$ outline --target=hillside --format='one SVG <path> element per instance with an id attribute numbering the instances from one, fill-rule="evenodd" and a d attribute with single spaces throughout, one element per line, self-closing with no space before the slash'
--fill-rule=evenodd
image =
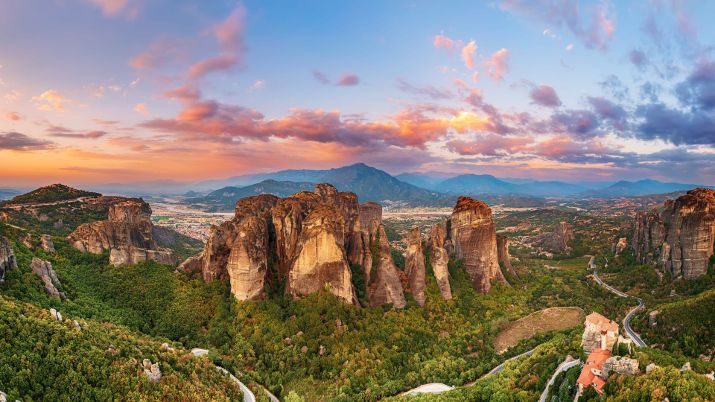
<path id="1" fill-rule="evenodd" d="M 424 189 L 401 181 L 381 170 L 359 163 L 353 165 L 327 170 L 288 170 L 262 175 L 255 175 L 254 178 L 262 178 L 261 182 L 242 187 L 225 187 L 215 191 L 203 197 L 190 198 L 186 201 L 192 204 L 199 205 L 209 211 L 232 211 L 237 200 L 248 196 L 266 193 L 284 197 L 305 190 L 312 190 L 314 183 L 330 183 L 342 191 L 355 192 L 361 201 L 372 201 L 390 205 L 427 206 L 450 206 L 455 202 L 456 197 Z"/>
<path id="2" fill-rule="evenodd" d="M 656 180 L 647 179 L 633 182 L 629 181 L 620 181 L 602 189 L 591 190 L 580 193 L 579 196 L 586 197 L 596 197 L 600 198 L 615 197 L 620 197 L 641 196 L 674 192 L 683 191 L 702 186 L 695 184 L 673 183 L 661 182 Z"/>
<path id="3" fill-rule="evenodd" d="M 48 186 L 42 187 L 25 194 L 18 195 L 12 198 L 9 203 L 14 204 L 49 203 L 59 201 L 70 200 L 82 197 L 97 197 L 102 194 L 77 189 L 61 184 L 54 184 Z"/>
<path id="4" fill-rule="evenodd" d="M 231 186 L 222 188 L 211 192 L 205 196 L 188 198 L 186 202 L 204 207 L 207 211 L 232 211 L 238 199 L 261 194 L 271 194 L 280 197 L 285 197 L 301 191 L 312 191 L 315 183 L 284 181 L 280 181 L 269 179 L 258 183 L 243 187 L 235 187 Z"/>

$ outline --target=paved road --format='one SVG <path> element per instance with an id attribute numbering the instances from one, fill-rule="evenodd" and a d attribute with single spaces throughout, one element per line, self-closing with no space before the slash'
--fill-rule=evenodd
<path id="1" fill-rule="evenodd" d="M 580 359 L 575 360 L 569 355 L 556 369 L 546 385 L 546 386 L 540 397 L 539 402 L 545 402 L 548 395 L 549 388 L 552 386 L 555 380 L 559 373 L 564 372 L 577 365 L 581 363 Z"/>
<path id="2" fill-rule="evenodd" d="M 647 345 L 633 329 L 630 324 L 631 319 L 640 311 L 644 308 L 644 303 L 642 299 L 634 296 L 629 295 L 616 289 L 602 281 L 598 275 L 596 267 L 593 265 L 593 276 L 596 282 L 618 296 L 626 298 L 633 297 L 638 301 L 638 305 L 630 310 L 625 317 L 623 321 L 623 326 L 626 333 L 631 340 L 639 347 L 647 347 Z"/>
<path id="3" fill-rule="evenodd" d="M 216 366 L 217 370 L 225 374 L 228 374 L 230 378 L 233 382 L 237 383 L 243 394 L 243 402 L 256 402 L 255 396 L 249 388 L 247 387 L 231 373 L 227 370 L 222 367 Z"/>
<path id="4" fill-rule="evenodd" d="M 413 395 L 427 392 L 436 394 L 454 389 L 456 388 L 442 383 L 431 383 L 429 384 L 424 384 L 410 390 L 404 392 L 400 395 Z M 498 373 L 503 370 L 504 366 L 509 362 L 520 358 L 524 356 L 529 356 L 533 353 L 534 349 L 532 349 L 506 360 L 478 379 L 474 381 L 465 384 L 463 387 L 473 386 L 476 382 L 485 378 Z"/>

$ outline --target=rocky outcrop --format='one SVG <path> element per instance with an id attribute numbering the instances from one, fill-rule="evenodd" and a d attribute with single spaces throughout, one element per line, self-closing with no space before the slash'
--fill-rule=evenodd
<path id="1" fill-rule="evenodd" d="M 566 222 L 560 222 L 556 227 L 553 232 L 548 233 L 544 233 L 528 238 L 527 241 L 537 247 L 549 252 L 555 253 L 566 254 L 571 252 L 571 243 L 575 238 L 571 225 Z"/>
<path id="2" fill-rule="evenodd" d="M 43 282 L 47 292 L 50 296 L 65 299 L 65 294 L 58 289 L 61 288 L 61 284 L 50 262 L 34 257 L 33 258 L 31 264 L 32 272 L 36 274 Z"/>
<path id="3" fill-rule="evenodd" d="M 459 197 L 448 224 L 448 235 L 454 248 L 454 254 L 455 258 L 463 261 L 463 265 L 471 280 L 474 289 L 482 293 L 488 293 L 491 288 L 492 282 L 507 283 L 499 267 L 495 225 L 492 218 L 491 209 L 483 202 L 466 197 Z"/>
<path id="4" fill-rule="evenodd" d="M 201 255 L 192 257 L 182 264 L 183 269 L 200 266 L 204 281 L 230 280 L 232 294 L 240 300 L 258 299 L 265 296 L 264 289 L 285 281 L 287 293 L 295 297 L 307 295 L 326 287 L 334 294 L 350 303 L 358 304 L 358 300 L 353 285 L 350 264 L 363 265 L 366 259 L 363 237 L 360 220 L 360 208 L 355 194 L 339 192 L 330 184 L 318 184 L 314 192 L 304 191 L 283 199 L 270 195 L 260 195 L 239 200 L 236 205 L 235 216 L 232 220 L 211 228 L 210 236 Z"/>
<path id="5" fill-rule="evenodd" d="M 508 248 L 509 244 L 509 238 L 505 236 L 501 235 L 497 235 L 496 239 L 497 241 L 497 247 L 498 261 L 501 267 L 507 272 L 514 277 L 519 277 L 511 264 L 511 259 Z"/>
<path id="6" fill-rule="evenodd" d="M 627 239 L 624 237 L 622 237 L 614 244 L 613 249 L 614 255 L 617 256 L 621 254 L 627 247 Z"/>
<path id="7" fill-rule="evenodd" d="M 713 245 L 715 241 L 715 191 L 711 189 L 697 188 L 674 200 L 667 200 L 660 211 L 641 212 L 637 214 L 633 240 L 633 247 L 638 262 L 652 264 L 661 269 L 669 271 L 676 278 L 694 279 L 707 273 L 708 259 L 713 255 Z"/>
<path id="8" fill-rule="evenodd" d="M 56 252 L 52 238 L 50 235 L 45 234 L 41 236 L 41 248 L 47 253 L 54 253 Z"/>
<path id="9" fill-rule="evenodd" d="M 338 208 L 332 205 L 325 204 L 317 207 L 307 216 L 302 228 L 297 246 L 298 252 L 289 272 L 286 291 L 293 296 L 301 296 L 313 293 L 328 285 L 332 293 L 350 303 L 359 304 L 356 293 L 352 284 L 352 277 L 345 250 L 345 221 Z"/>
<path id="10" fill-rule="evenodd" d="M 446 235 L 445 224 L 435 224 L 431 229 L 429 237 L 430 249 L 430 263 L 436 279 L 442 298 L 446 300 L 451 300 L 452 296 L 449 280 L 449 271 L 448 269 L 449 255 L 447 251 L 444 247 Z"/>
<path id="11" fill-rule="evenodd" d="M 586 353 L 589 353 L 595 349 L 601 349 L 611 351 L 618 338 L 619 327 L 617 323 L 609 319 L 598 313 L 594 312 L 586 317 L 584 324 L 584 332 L 582 336 L 582 341 L 581 345 Z"/>
<path id="12" fill-rule="evenodd" d="M 376 256 L 372 256 L 378 260 L 373 262 L 373 268 L 368 280 L 368 296 L 370 304 L 373 307 L 385 304 L 390 304 L 394 307 L 399 308 L 403 308 L 406 303 L 398 270 L 393 260 L 389 243 L 384 229 L 384 225 L 380 224 L 375 233 L 371 238 L 371 245 L 376 244 L 378 252 Z"/>
<path id="13" fill-rule="evenodd" d="M 148 359 L 144 359 L 142 363 L 142 367 L 144 372 L 144 376 L 151 382 L 157 382 L 161 380 L 162 374 L 161 369 L 160 371 L 159 363 L 153 363 Z"/>
<path id="14" fill-rule="evenodd" d="M 425 294 L 425 263 L 424 254 L 422 248 L 422 241 L 419 227 L 413 226 L 406 236 L 407 249 L 405 267 L 405 271 L 407 275 L 412 296 L 419 306 L 424 306 L 426 297 Z"/>
<path id="15" fill-rule="evenodd" d="M 606 378 L 612 372 L 619 374 L 631 375 L 635 375 L 640 372 L 639 368 L 639 364 L 638 360 L 626 357 L 616 356 L 612 356 L 605 361 L 603 365 L 603 371 Z"/>
<path id="16" fill-rule="evenodd" d="M 120 199 L 109 207 L 107 220 L 88 223 L 81 225 L 73 232 L 67 238 L 71 245 L 78 250 L 95 254 L 101 254 L 107 249 L 110 253 L 110 263 L 115 266 L 133 264 L 147 260 L 153 260 L 161 263 L 170 264 L 174 263 L 172 254 L 170 250 L 159 247 L 152 236 L 153 230 L 153 225 L 151 221 L 151 207 L 141 199 Z"/>
<path id="17" fill-rule="evenodd" d="M 4 281 L 5 274 L 10 270 L 15 269 L 17 266 L 16 258 L 14 254 L 13 250 L 8 239 L 0 235 L 0 282 Z"/>

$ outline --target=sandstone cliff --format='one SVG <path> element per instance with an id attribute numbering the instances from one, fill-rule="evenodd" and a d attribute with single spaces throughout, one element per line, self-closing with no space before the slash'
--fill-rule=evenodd
<path id="1" fill-rule="evenodd" d="M 498 258 L 495 225 L 492 218 L 491 209 L 483 202 L 466 197 L 459 197 L 448 224 L 448 234 L 454 249 L 455 258 L 463 261 L 464 267 L 470 278 L 474 289 L 482 293 L 488 293 L 493 281 L 507 283 L 498 265 Z"/>
<path id="2" fill-rule="evenodd" d="M 350 303 L 359 303 L 352 282 L 350 264 L 362 265 L 365 261 L 365 250 L 359 215 L 359 205 L 355 194 L 339 192 L 329 184 L 318 184 L 314 192 L 304 191 L 285 198 L 280 198 L 270 195 L 260 195 L 239 200 L 236 205 L 235 216 L 232 220 L 212 228 L 209 238 L 202 253 L 187 260 L 181 265 L 181 269 L 189 270 L 200 266 L 204 281 L 221 280 L 230 280 L 232 294 L 240 300 L 258 299 L 265 296 L 264 289 L 285 281 L 287 293 L 296 297 L 306 295 L 328 286 L 332 293 Z"/>
<path id="3" fill-rule="evenodd" d="M 616 256 L 620 255 L 627 247 L 627 239 L 628 238 L 622 237 L 615 243 L 613 247 L 613 251 L 615 255 Z"/>
<path id="4" fill-rule="evenodd" d="M 565 254 L 571 252 L 571 243 L 575 238 L 571 225 L 566 222 L 560 222 L 556 227 L 553 232 L 545 233 L 530 237 L 527 241 L 540 248 L 549 252 Z"/>
<path id="5" fill-rule="evenodd" d="M 370 274 L 368 282 L 368 294 L 370 305 L 374 307 L 385 304 L 390 304 L 394 307 L 399 308 L 403 308 L 406 304 L 398 269 L 395 265 L 392 257 L 389 242 L 384 229 L 384 225 L 380 224 L 375 233 L 371 237 L 371 245 L 377 244 L 377 256 L 372 256 L 374 262 L 375 257 L 378 261 L 373 263 L 373 269 Z"/>
<path id="6" fill-rule="evenodd" d="M 449 281 L 449 271 L 448 269 L 449 255 L 447 251 L 444 247 L 446 235 L 445 224 L 435 224 L 430 231 L 430 237 L 429 241 L 430 245 L 430 261 L 442 298 L 449 301 L 452 298 L 451 289 Z"/>
<path id="7" fill-rule="evenodd" d="M 36 274 L 43 282 L 46 290 L 49 295 L 53 297 L 57 297 L 62 299 L 66 298 L 64 293 L 60 291 L 61 285 L 59 280 L 50 262 L 34 257 L 33 258 L 31 264 L 32 272 Z"/>
<path id="8" fill-rule="evenodd" d="M 413 226 L 407 235 L 406 241 L 408 245 L 406 255 L 405 270 L 407 274 L 411 293 L 417 304 L 424 307 L 425 299 L 425 261 L 422 246 L 422 241 L 419 228 L 417 226 Z"/>
<path id="9" fill-rule="evenodd" d="M 12 248 L 8 239 L 0 235 L 0 282 L 4 281 L 5 273 L 17 267 L 16 259 Z"/>
<path id="10" fill-rule="evenodd" d="M 509 238 L 505 236 L 501 235 L 497 235 L 497 244 L 498 260 L 500 264 L 508 273 L 514 277 L 519 277 L 511 264 L 511 259 L 508 248 L 509 244 Z"/>
<path id="11" fill-rule="evenodd" d="M 642 263 L 650 263 L 668 271 L 674 276 L 691 279 L 704 275 L 707 271 L 709 258 L 713 255 L 713 245 L 715 241 L 715 191 L 711 189 L 700 188 L 692 190 L 675 200 L 668 200 L 660 212 L 642 212 L 637 215 L 633 239 L 633 247 L 638 261 Z"/>
<path id="12" fill-rule="evenodd" d="M 41 236 L 41 247 L 45 252 L 50 253 L 54 253 L 56 252 L 52 238 L 50 235 L 45 234 Z"/>
<path id="13" fill-rule="evenodd" d="M 147 203 L 140 199 L 123 199 L 112 204 L 109 208 L 107 220 L 88 223 L 81 225 L 67 237 L 71 245 L 80 251 L 96 254 L 100 254 L 106 250 L 110 250 L 110 262 L 113 266 L 132 264 L 146 260 L 153 260 L 163 263 L 169 264 L 173 263 L 173 258 L 170 250 L 159 248 L 152 237 L 151 208 Z"/>

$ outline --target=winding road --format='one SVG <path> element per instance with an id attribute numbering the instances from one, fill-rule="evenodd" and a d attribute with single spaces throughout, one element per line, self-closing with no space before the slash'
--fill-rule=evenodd
<path id="1" fill-rule="evenodd" d="M 638 305 L 629 311 L 623 320 L 623 326 L 626 333 L 631 340 L 639 347 L 647 347 L 647 345 L 633 329 L 630 324 L 631 318 L 645 307 L 643 300 L 637 297 L 629 295 L 616 289 L 602 281 L 598 274 L 595 264 L 593 264 L 593 256 L 588 266 L 593 269 L 593 277 L 596 282 L 611 292 L 621 297 L 628 298 L 630 297 L 634 298 L 638 301 Z"/>
<path id="2" fill-rule="evenodd" d="M 559 365 L 547 383 L 545 388 L 540 397 L 539 402 L 546 402 L 546 397 L 547 399 L 549 389 L 553 384 L 555 380 L 559 373 L 564 372 L 581 363 L 581 360 L 579 359 L 574 360 L 569 354 L 564 361 Z"/>

